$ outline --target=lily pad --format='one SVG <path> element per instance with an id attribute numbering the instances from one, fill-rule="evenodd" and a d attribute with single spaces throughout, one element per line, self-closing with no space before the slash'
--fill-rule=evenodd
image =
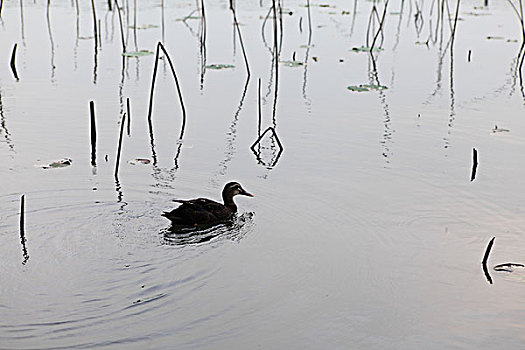
<path id="1" fill-rule="evenodd" d="M 385 86 L 381 85 L 363 84 L 360 84 L 362 85 L 358 85 L 348 86 L 347 89 L 351 91 L 358 92 L 378 91 L 389 89 Z"/>
<path id="2" fill-rule="evenodd" d="M 280 63 L 288 67 L 299 67 L 304 66 L 304 62 L 294 61 L 281 61 Z"/>
<path id="3" fill-rule="evenodd" d="M 370 52 L 370 47 L 365 46 L 361 46 L 359 47 L 354 47 L 350 50 L 353 52 Z M 375 47 L 371 50 L 374 52 L 378 52 L 383 51 L 383 49 L 379 47 Z"/>
<path id="4" fill-rule="evenodd" d="M 72 159 L 68 158 L 64 158 L 57 161 L 54 161 L 48 164 L 40 165 L 42 164 L 38 164 L 35 166 L 38 166 L 42 168 L 43 169 L 49 169 L 66 167 L 72 164 Z"/>
<path id="5" fill-rule="evenodd" d="M 144 56 L 153 55 L 153 52 L 148 50 L 141 50 L 139 51 L 134 51 L 126 52 L 122 53 L 122 56 L 129 57 L 140 57 Z"/>
<path id="6" fill-rule="evenodd" d="M 209 69 L 220 70 L 224 69 L 228 69 L 235 68 L 235 65 L 227 64 L 209 64 L 211 65 L 206 65 L 206 68 Z"/>

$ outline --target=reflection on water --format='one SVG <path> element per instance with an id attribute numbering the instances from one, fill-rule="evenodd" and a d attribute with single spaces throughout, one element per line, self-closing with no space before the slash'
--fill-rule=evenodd
<path id="1" fill-rule="evenodd" d="M 247 212 L 236 216 L 231 222 L 205 227 L 202 225 L 198 227 L 188 227 L 177 225 L 173 225 L 169 228 L 161 230 L 163 238 L 163 244 L 182 246 L 199 244 L 218 241 L 222 240 L 239 241 L 254 229 L 254 218 L 255 214 L 252 212 Z"/>
<path id="2" fill-rule="evenodd" d="M 113 3 L 70 0 L 3 2 L 0 45 L 7 54 L 18 41 L 17 68 L 22 79 L 17 83 L 9 70 L 8 54 L 0 79 L 0 192 L 0 310 L 0 348 L 150 348 L 154 349 L 301 348 L 415 349 L 490 348 L 494 338 L 503 349 L 520 349 L 525 340 L 521 323 L 525 316 L 522 269 L 524 165 L 520 162 L 524 141 L 521 29 L 511 6 L 503 1 L 482 9 L 476 0 L 462 1 L 454 42 L 452 35 L 457 2 L 407 0 L 396 3 L 334 0 L 324 4 L 296 1 L 218 3 L 196 0 L 120 2 L 121 20 Z M 230 223 L 198 228 L 170 227 L 161 215 L 173 198 L 193 198 L 193 194 L 214 195 L 225 174 L 246 183 L 257 192 L 257 200 L 239 204 L 247 210 Z M 89 163 L 89 123 L 86 106 L 89 100 L 97 102 L 97 139 L 90 156 L 94 166 Z M 127 115 L 128 136 L 122 147 L 118 178 L 114 178 L 116 137 Z M 74 158 L 70 167 L 46 170 L 32 166 L 40 159 Z M 122 36 L 127 48 L 157 50 L 157 56 L 122 58 Z M 351 92 L 344 87 L 357 82 L 389 86 L 385 91 Z M 479 267 L 481 253 L 492 235 L 499 237 L 485 270 Z M 234 68 L 205 74 L 206 60 L 235 62 Z M 348 51 L 366 44 L 367 36 L 384 50 L 362 54 Z M 241 31 L 246 41 L 246 71 L 235 50 Z M 284 66 L 279 57 L 299 57 L 296 68 Z M 484 32 L 510 40 L 486 40 Z M 508 132 L 493 132 L 493 125 L 504 126 Z M 479 169 L 473 147 L 483 156 Z M 29 200 L 21 212 L 21 193 Z M 177 77 L 169 58 L 163 46 L 177 65 Z M 150 163 L 126 162 L 149 157 Z M 233 58 L 230 44 L 232 25 L 234 40 Z M 129 132 L 133 102 L 133 133 Z"/>

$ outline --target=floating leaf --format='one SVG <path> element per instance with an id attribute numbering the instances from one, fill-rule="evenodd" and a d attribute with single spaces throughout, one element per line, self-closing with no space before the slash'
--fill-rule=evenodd
<path id="1" fill-rule="evenodd" d="M 358 47 L 354 47 L 350 50 L 353 52 L 370 52 L 370 47 L 362 46 Z M 383 51 L 383 49 L 379 47 L 374 47 L 372 51 L 374 52 L 378 52 Z"/>
<path id="2" fill-rule="evenodd" d="M 66 167 L 72 164 L 72 159 L 68 158 L 64 158 L 57 161 L 54 161 L 48 164 L 43 165 L 39 164 L 35 165 L 42 168 L 43 169 L 49 169 Z"/>
<path id="3" fill-rule="evenodd" d="M 348 86 L 347 89 L 351 91 L 360 92 L 375 91 L 379 91 L 387 89 L 387 87 L 382 85 L 362 84 L 360 85 Z"/>
<path id="4" fill-rule="evenodd" d="M 142 164 L 146 165 L 151 163 L 152 162 L 148 159 L 142 158 L 135 158 L 137 159 L 129 160 L 128 162 L 129 164 L 134 165 Z"/>
<path id="5" fill-rule="evenodd" d="M 510 130 L 509 129 L 501 128 L 499 128 L 496 124 L 495 126 L 492 130 L 493 133 L 499 133 L 506 132 L 510 132 Z"/>
<path id="6" fill-rule="evenodd" d="M 518 263 L 506 263 L 504 264 L 500 264 L 493 267 L 494 270 L 500 272 L 500 271 L 509 272 L 514 272 L 515 268 L 524 268 L 525 266 L 525 265 Z"/>
<path id="7" fill-rule="evenodd" d="M 286 66 L 291 67 L 300 67 L 304 65 L 304 63 L 303 62 L 295 61 L 281 61 L 280 63 Z"/>
<path id="8" fill-rule="evenodd" d="M 145 50 L 142 50 L 138 51 L 134 51 L 126 52 L 122 53 L 122 56 L 129 57 L 140 57 L 144 56 L 153 55 L 153 52 L 151 51 Z"/>
<path id="9" fill-rule="evenodd" d="M 209 69 L 219 70 L 224 69 L 228 69 L 235 68 L 235 65 L 227 64 L 209 64 L 211 65 L 206 65 L 206 68 Z"/>
<path id="10" fill-rule="evenodd" d="M 486 39 L 491 40 L 503 40 L 504 38 L 505 37 L 495 36 L 487 36 Z"/>

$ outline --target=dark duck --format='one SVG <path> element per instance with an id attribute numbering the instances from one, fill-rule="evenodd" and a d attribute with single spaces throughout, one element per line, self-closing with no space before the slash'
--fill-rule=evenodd
<path id="1" fill-rule="evenodd" d="M 222 196 L 224 204 L 205 198 L 200 198 L 188 200 L 173 200 L 183 204 L 169 212 L 164 212 L 162 215 L 170 220 L 173 225 L 189 226 L 208 225 L 216 224 L 227 221 L 232 218 L 237 211 L 237 207 L 233 199 L 234 196 L 241 195 L 252 197 L 254 195 L 244 190 L 240 184 L 236 182 L 228 182 L 225 186 L 222 192 Z"/>

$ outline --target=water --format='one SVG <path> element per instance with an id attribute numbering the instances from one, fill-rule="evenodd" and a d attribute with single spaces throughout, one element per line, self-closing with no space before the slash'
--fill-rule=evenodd
<path id="1" fill-rule="evenodd" d="M 436 27 L 438 10 L 429 3 L 390 3 L 385 22 L 383 50 L 373 56 L 350 51 L 365 44 L 368 19 L 374 3 L 333 1 L 311 4 L 312 37 L 309 41 L 308 11 L 303 2 L 285 2 L 281 61 L 308 62 L 295 68 L 280 64 L 276 108 L 273 116 L 275 77 L 272 73 L 273 18 L 267 19 L 264 40 L 260 30 L 271 3 L 237 3 L 237 13 L 251 71 L 248 83 L 240 43 L 233 38 L 232 17 L 226 2 L 206 4 L 206 64 L 233 64 L 234 68 L 206 71 L 201 82 L 200 18 L 179 21 L 197 8 L 194 2 L 165 3 L 164 18 L 159 2 L 145 1 L 137 5 L 137 26 L 137 48 L 132 27 L 124 32 L 129 51 L 153 50 L 162 39 L 178 72 L 188 119 L 181 142 L 181 112 L 167 60 L 160 61 L 150 137 L 147 115 L 154 55 L 123 59 L 118 17 L 103 0 L 95 3 L 100 24 L 101 46 L 95 52 L 90 2 L 80 4 L 78 22 L 74 2 L 53 1 L 48 12 L 44 1 L 5 4 L 2 10 L 0 74 L 1 118 L 0 141 L 0 257 L 0 349 L 62 348 L 295 348 L 424 349 L 520 348 L 524 340 L 523 270 L 493 271 L 492 266 L 506 262 L 523 263 L 524 166 L 521 161 L 525 134 L 523 89 L 515 66 L 521 39 L 519 22 L 509 3 L 462 2 L 452 54 L 447 44 L 451 31 L 445 18 L 442 41 Z M 177 205 L 171 199 L 201 197 L 219 199 L 224 183 L 237 179 L 255 198 L 237 198 L 240 214 L 234 223 L 196 233 L 173 234 L 161 213 Z M 121 118 L 128 97 L 131 103 L 131 134 L 124 136 L 119 177 L 113 177 Z M 251 149 L 258 136 L 257 84 L 260 77 L 262 101 L 261 131 L 273 126 L 284 149 L 268 136 Z M 97 121 L 96 168 L 91 165 L 88 101 L 95 101 Z M 388 86 L 387 91 L 349 92 L 347 86 L 373 83 Z M 488 242 L 496 236 L 489 260 L 490 285 L 480 265 Z M 45 170 L 37 166 L 67 157 L 73 159 L 72 166 Z M 25 242 L 19 234 L 20 195 L 25 194 Z M 15 80 L 8 65 L 13 44 L 18 43 L 16 65 L 20 81 Z M 477 148 L 479 163 L 475 180 L 470 182 L 473 148 Z M 133 2 L 125 2 L 123 20 L 133 25 Z M 150 159 L 150 164 L 129 164 L 136 158 Z M 424 22 L 414 21 L 418 6 Z M 377 3 L 380 17 L 385 3 Z M 455 3 L 448 4 L 453 18 Z"/>

